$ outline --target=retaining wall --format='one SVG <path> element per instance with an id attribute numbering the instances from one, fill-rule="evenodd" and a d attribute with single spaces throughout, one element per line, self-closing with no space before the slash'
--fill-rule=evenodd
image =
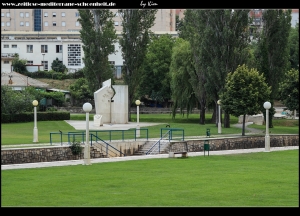
<path id="1" fill-rule="evenodd" d="M 83 151 L 79 156 L 72 155 L 71 149 L 67 146 L 57 146 L 53 147 L 38 147 L 26 148 L 4 149 L 1 150 L 1 165 L 10 164 L 32 163 L 68 160 L 79 160 L 83 159 Z M 188 152 L 199 152 L 203 151 L 205 139 L 209 141 L 210 151 L 227 150 L 238 149 L 261 148 L 265 147 L 265 136 L 245 136 L 243 137 L 217 138 L 195 139 L 196 140 L 177 141 L 172 141 L 167 148 L 167 151 L 177 152 L 178 151 L 183 151 L 187 148 Z M 270 147 L 296 146 L 299 146 L 299 135 L 270 135 Z M 133 155 L 136 150 L 137 152 L 144 142 L 132 141 L 130 142 L 117 143 L 111 144 L 116 148 L 124 153 L 128 156 Z M 107 157 L 100 150 L 92 146 L 90 158 L 96 158 Z M 119 153 L 115 152 L 116 157 L 120 156 Z"/>

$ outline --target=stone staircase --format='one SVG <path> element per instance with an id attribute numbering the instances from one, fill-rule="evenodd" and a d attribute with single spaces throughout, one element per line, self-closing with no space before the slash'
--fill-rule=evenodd
<path id="1" fill-rule="evenodd" d="M 138 150 L 133 153 L 133 155 L 137 155 L 135 156 L 141 155 L 145 155 L 149 150 L 157 141 L 146 141 Z M 169 141 L 167 140 L 160 140 L 160 154 L 164 154 L 168 153 L 169 145 Z M 159 154 L 158 147 L 159 144 L 157 143 L 155 147 L 154 147 L 151 152 L 152 153 L 148 152 L 153 155 L 154 154 Z"/>

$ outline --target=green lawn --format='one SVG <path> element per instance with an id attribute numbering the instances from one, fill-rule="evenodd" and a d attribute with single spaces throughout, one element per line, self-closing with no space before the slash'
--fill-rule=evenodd
<path id="1" fill-rule="evenodd" d="M 89 166 L 78 165 L 57 167 L 7 170 L 1 170 L 1 206 L 24 207 L 51 207 L 97 207 L 122 206 L 141 207 L 145 206 L 154 207 L 162 206 L 171 207 L 206 207 L 293 207 L 299 207 L 299 150 L 294 150 L 279 151 L 229 155 L 214 155 L 207 157 L 200 156 L 184 158 L 173 158 L 138 160 L 107 163 L 96 163 Z"/>
<path id="2" fill-rule="evenodd" d="M 166 128 L 166 123 L 170 124 L 170 128 L 175 128 L 184 129 L 184 136 L 206 136 L 206 129 L 209 128 L 211 133 L 211 137 L 218 135 L 218 129 L 216 125 L 211 123 L 210 124 L 211 114 L 206 114 L 206 125 L 199 125 L 199 114 L 190 114 L 188 118 L 178 114 L 174 120 L 170 114 L 140 114 L 140 122 L 161 122 L 161 125 L 145 127 L 144 128 L 148 129 L 148 138 L 159 138 L 160 136 L 161 128 Z M 22 144 L 31 144 L 33 140 L 33 129 L 34 125 L 32 121 L 25 123 L 17 123 L 1 124 L 1 145 Z M 77 131 L 70 125 L 63 121 L 38 121 L 38 133 L 39 143 L 50 143 L 50 133 L 58 133 L 53 135 L 52 142 L 60 142 L 60 134 L 58 134 L 59 130 L 63 131 L 63 133 L 72 132 L 83 132 L 81 131 Z M 280 119 L 273 121 L 275 127 L 270 129 L 271 134 L 299 134 L 299 124 L 298 120 Z M 238 118 L 231 116 L 231 128 L 222 128 L 222 135 L 236 134 L 241 135 L 243 129 L 232 126 L 238 122 Z M 80 120 L 85 121 L 85 114 L 71 114 L 71 120 Z M 122 135 L 121 132 L 117 133 L 113 132 L 111 139 L 121 139 Z M 127 139 L 134 139 L 134 133 L 130 130 L 124 138 Z M 265 130 L 265 125 L 250 125 L 249 127 Z M 101 137 L 103 140 L 109 140 L 108 132 Z M 146 130 L 141 131 L 141 138 L 146 138 Z M 67 135 L 63 135 L 62 139 L 63 143 L 68 141 Z M 132 121 L 136 121 L 136 114 L 131 114 Z M 90 115 L 90 121 L 93 121 L 93 115 Z M 250 131 L 246 130 L 246 136 Z"/>

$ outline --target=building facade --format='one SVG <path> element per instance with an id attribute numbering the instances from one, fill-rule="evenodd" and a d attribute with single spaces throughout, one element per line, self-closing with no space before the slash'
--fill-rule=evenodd
<path id="1" fill-rule="evenodd" d="M 79 31 L 81 26 L 78 20 L 79 14 L 78 9 L 1 9 L 1 72 L 9 72 L 13 71 L 11 64 L 15 54 L 18 54 L 19 58 L 27 60 L 27 65 L 31 65 L 31 67 L 27 67 L 29 71 L 46 70 L 51 70 L 51 64 L 56 58 L 61 61 L 67 67 L 69 72 L 74 72 L 84 67 L 82 59 L 84 55 Z M 175 24 L 175 9 L 159 9 L 156 15 L 155 25 L 150 29 L 156 34 L 170 34 L 176 37 Z M 115 47 L 116 53 L 109 56 L 110 63 L 116 67 L 115 74 L 116 78 L 121 78 L 121 68 L 123 64 L 123 60 L 120 47 L 116 42 Z M 114 19 L 115 27 L 119 37 L 122 29 L 121 23 L 122 21 L 118 13 L 118 9 L 110 9 L 116 15 Z"/>
<path id="2" fill-rule="evenodd" d="M 46 8 L 44 9 L 1 9 L 1 31 L 78 31 L 82 28 L 78 20 L 79 16 L 79 11 L 76 9 L 54 9 Z M 155 23 L 151 30 L 154 31 L 175 31 L 176 13 L 176 9 L 158 9 L 156 16 Z M 122 31 L 122 21 L 120 17 L 117 9 L 110 9 L 116 15 L 113 19 L 115 24 L 116 31 Z"/>

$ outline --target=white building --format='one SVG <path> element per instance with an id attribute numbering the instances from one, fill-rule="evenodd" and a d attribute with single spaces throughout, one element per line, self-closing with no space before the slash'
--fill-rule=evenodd
<path id="1" fill-rule="evenodd" d="M 11 66 L 12 60 L 15 54 L 18 54 L 20 59 L 26 60 L 28 65 L 32 65 L 31 67 L 27 67 L 30 72 L 41 70 L 51 70 L 51 64 L 56 58 L 62 62 L 67 67 L 69 72 L 73 72 L 84 67 L 84 64 L 82 58 L 84 55 L 80 38 L 79 32 L 25 32 L 6 32 L 2 34 L 1 47 L 1 72 L 10 72 L 14 69 Z M 123 61 L 118 43 L 115 44 L 116 54 L 109 55 L 109 61 L 118 69 L 123 65 Z"/>

